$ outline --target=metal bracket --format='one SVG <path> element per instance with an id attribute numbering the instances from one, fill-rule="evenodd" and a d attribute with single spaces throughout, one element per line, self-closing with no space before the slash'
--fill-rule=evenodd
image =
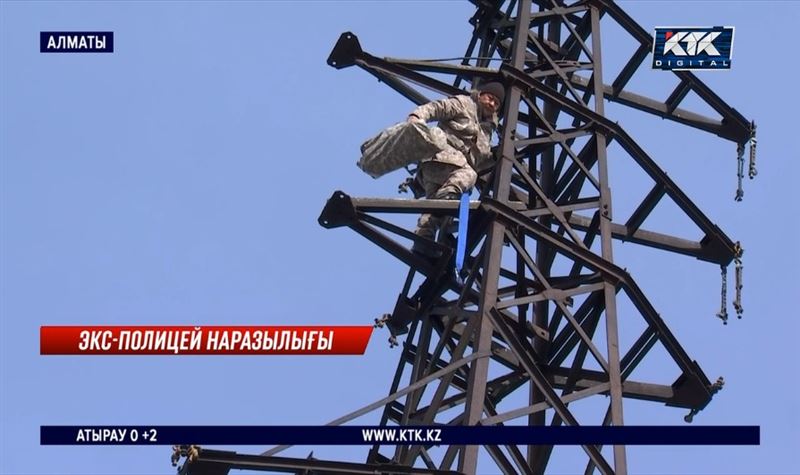
<path id="1" fill-rule="evenodd" d="M 719 377 L 715 383 L 711 384 L 708 388 L 711 395 L 712 396 L 718 392 L 723 388 L 724 384 L 724 377 Z M 705 404 L 704 406 L 698 408 L 694 408 L 684 417 L 684 421 L 688 423 L 692 422 L 695 415 L 705 408 Z"/>
<path id="2" fill-rule="evenodd" d="M 351 32 L 346 32 L 341 34 L 339 39 L 333 49 L 327 60 L 327 64 L 337 69 L 341 69 L 355 65 L 357 57 L 364 54 L 356 35 Z"/>
<path id="3" fill-rule="evenodd" d="M 324 227 L 329 229 L 348 225 L 354 223 L 357 217 L 356 210 L 351 198 L 341 190 L 336 190 L 326 204 L 318 219 L 319 224 Z"/>

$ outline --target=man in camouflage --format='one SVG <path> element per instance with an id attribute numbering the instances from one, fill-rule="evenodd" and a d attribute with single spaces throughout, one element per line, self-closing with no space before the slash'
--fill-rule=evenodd
<path id="1" fill-rule="evenodd" d="M 497 116 L 505 96 L 505 90 L 502 84 L 495 82 L 490 82 L 481 86 L 469 95 L 459 95 L 421 105 L 409 115 L 407 121 L 425 123 L 438 120 L 438 127 L 446 134 L 447 144 L 443 150 L 422 161 L 419 166 L 417 179 L 422 186 L 426 198 L 456 200 L 463 193 L 470 190 L 476 183 L 478 175 L 476 170 L 480 170 L 487 166 L 491 157 L 491 137 L 498 124 Z M 415 234 L 433 240 L 444 219 L 444 217 L 425 213 L 419 218 Z M 427 253 L 422 247 L 415 245 L 413 249 L 417 252 Z"/>

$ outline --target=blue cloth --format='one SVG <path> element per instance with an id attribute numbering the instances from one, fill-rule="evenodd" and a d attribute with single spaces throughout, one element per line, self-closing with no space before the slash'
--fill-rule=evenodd
<path id="1" fill-rule="evenodd" d="M 458 277 L 460 279 L 462 269 L 463 269 L 465 254 L 467 235 L 470 201 L 469 203 L 470 193 L 466 192 L 461 195 L 459 210 L 459 215 L 458 232 L 455 264 Z"/>

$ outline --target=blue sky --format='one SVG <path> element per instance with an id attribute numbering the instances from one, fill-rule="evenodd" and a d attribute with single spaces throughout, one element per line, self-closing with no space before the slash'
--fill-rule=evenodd
<path id="1" fill-rule="evenodd" d="M 467 2 L 2 2 L 0 11 L 0 472 L 12 474 L 171 473 L 168 447 L 39 447 L 38 426 L 62 424 L 321 424 L 385 396 L 400 352 L 385 345 L 385 333 L 376 331 L 364 356 L 181 356 L 45 357 L 38 355 L 38 326 L 66 324 L 265 325 L 304 324 L 366 324 L 391 308 L 405 276 L 403 265 L 348 229 L 325 230 L 315 222 L 326 200 L 336 188 L 357 196 L 394 197 L 401 173 L 374 180 L 355 167 L 360 142 L 408 114 L 413 105 L 361 70 L 334 70 L 324 63 L 340 32 L 354 31 L 367 51 L 380 57 L 435 58 L 462 56 L 469 39 L 472 8 Z M 712 379 L 724 375 L 727 386 L 696 419 L 697 424 L 756 424 L 762 427 L 761 447 L 629 447 L 629 467 L 633 473 L 797 473 L 793 453 L 800 444 L 795 340 L 799 327 L 791 297 L 798 295 L 797 202 L 789 197 L 800 168 L 790 107 L 798 107 L 791 83 L 799 69 L 787 53 L 800 9 L 798 2 L 703 2 L 629 1 L 620 3 L 644 29 L 669 25 L 735 25 L 732 71 L 697 74 L 726 101 L 758 125 L 758 178 L 745 183 L 745 201 L 735 204 L 735 146 L 719 138 L 611 105 L 607 110 L 727 234 L 745 245 L 744 319 L 723 327 L 714 316 L 719 307 L 719 268 L 681 256 L 615 243 L 616 262 L 630 271 L 686 349 Z M 60 55 L 38 53 L 39 31 L 115 31 L 114 54 Z M 609 155 L 615 211 L 629 210 L 648 188 L 618 148 Z M 625 402 L 627 424 L 682 424 L 683 411 L 651 403 Z M 669 73 L 647 70 L 632 80 L 633 90 L 662 100 L 675 84 Z M 635 47 L 618 28 L 603 29 L 607 71 L 626 60 Z M 697 238 L 675 210 L 666 205 L 654 214 L 651 228 Z M 553 473 L 574 473 L 576 447 L 554 452 Z M 316 457 L 363 459 L 364 448 L 316 447 Z M 643 364 L 643 380 L 653 375 L 672 383 L 674 369 L 659 366 L 657 350 L 652 365 Z M 635 327 L 638 317 L 621 304 L 621 325 Z M 603 415 L 587 405 L 585 423 L 599 423 Z M 305 457 L 312 448 L 298 446 L 283 455 Z M 247 453 L 260 453 L 263 447 L 225 447 Z M 481 472 L 492 471 L 484 459 Z"/>

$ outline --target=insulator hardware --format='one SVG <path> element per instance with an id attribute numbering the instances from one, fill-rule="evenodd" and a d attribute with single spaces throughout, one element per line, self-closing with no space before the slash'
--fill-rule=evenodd
<path id="1" fill-rule="evenodd" d="M 733 305 L 737 315 L 737 318 L 741 319 L 743 315 L 742 295 L 743 281 L 743 271 L 742 256 L 744 251 L 739 241 L 736 241 L 734 248 L 735 278 L 735 295 Z M 721 275 L 720 311 L 716 314 L 723 322 L 723 324 L 727 324 L 728 317 L 727 310 L 727 265 L 720 265 Z"/>
<path id="2" fill-rule="evenodd" d="M 391 314 L 384 314 L 379 318 L 375 318 L 373 328 L 383 328 L 388 320 L 391 316 Z"/>
<path id="3" fill-rule="evenodd" d="M 743 189 L 742 182 L 744 175 L 744 145 L 740 143 L 737 147 L 737 188 L 735 197 L 735 201 L 742 201 L 744 194 Z"/>
<path id="4" fill-rule="evenodd" d="M 409 191 L 410 186 L 413 181 L 413 177 L 408 177 L 402 182 L 398 185 L 398 192 L 399 194 L 406 193 Z"/>
<path id="5" fill-rule="evenodd" d="M 722 320 L 723 324 L 727 325 L 728 316 L 727 311 L 727 265 L 720 265 L 721 275 L 721 296 L 720 300 L 721 304 L 720 309 L 716 316 Z"/>
<path id="6" fill-rule="evenodd" d="M 733 305 L 737 314 L 737 318 L 741 319 L 743 314 L 743 308 L 741 300 L 742 296 L 743 280 L 743 268 L 742 259 L 743 249 L 737 240 L 735 247 L 734 261 L 735 263 L 735 297 Z"/>
<path id="7" fill-rule="evenodd" d="M 186 457 L 186 462 L 189 463 L 195 461 L 199 457 L 200 447 L 196 445 L 174 445 L 173 448 L 173 452 L 171 456 L 171 462 L 173 467 L 177 466 L 179 461 L 181 457 Z"/>
<path id="8" fill-rule="evenodd" d="M 753 120 L 751 122 L 750 148 L 749 163 L 749 178 L 752 179 L 757 175 L 756 162 L 756 149 L 757 145 L 756 132 L 756 126 Z"/>
<path id="9" fill-rule="evenodd" d="M 374 321 L 373 328 L 382 328 L 386 326 L 388 322 L 392 315 L 390 314 L 384 314 L 379 318 L 375 318 Z M 399 345 L 399 344 L 395 335 L 390 335 L 388 341 L 390 348 L 394 348 L 394 347 Z"/>
<path id="10" fill-rule="evenodd" d="M 181 446 L 176 445 L 172 447 L 173 451 L 172 455 L 171 456 L 171 463 L 173 467 L 177 466 L 180 459 L 182 455 L 181 452 Z"/>

